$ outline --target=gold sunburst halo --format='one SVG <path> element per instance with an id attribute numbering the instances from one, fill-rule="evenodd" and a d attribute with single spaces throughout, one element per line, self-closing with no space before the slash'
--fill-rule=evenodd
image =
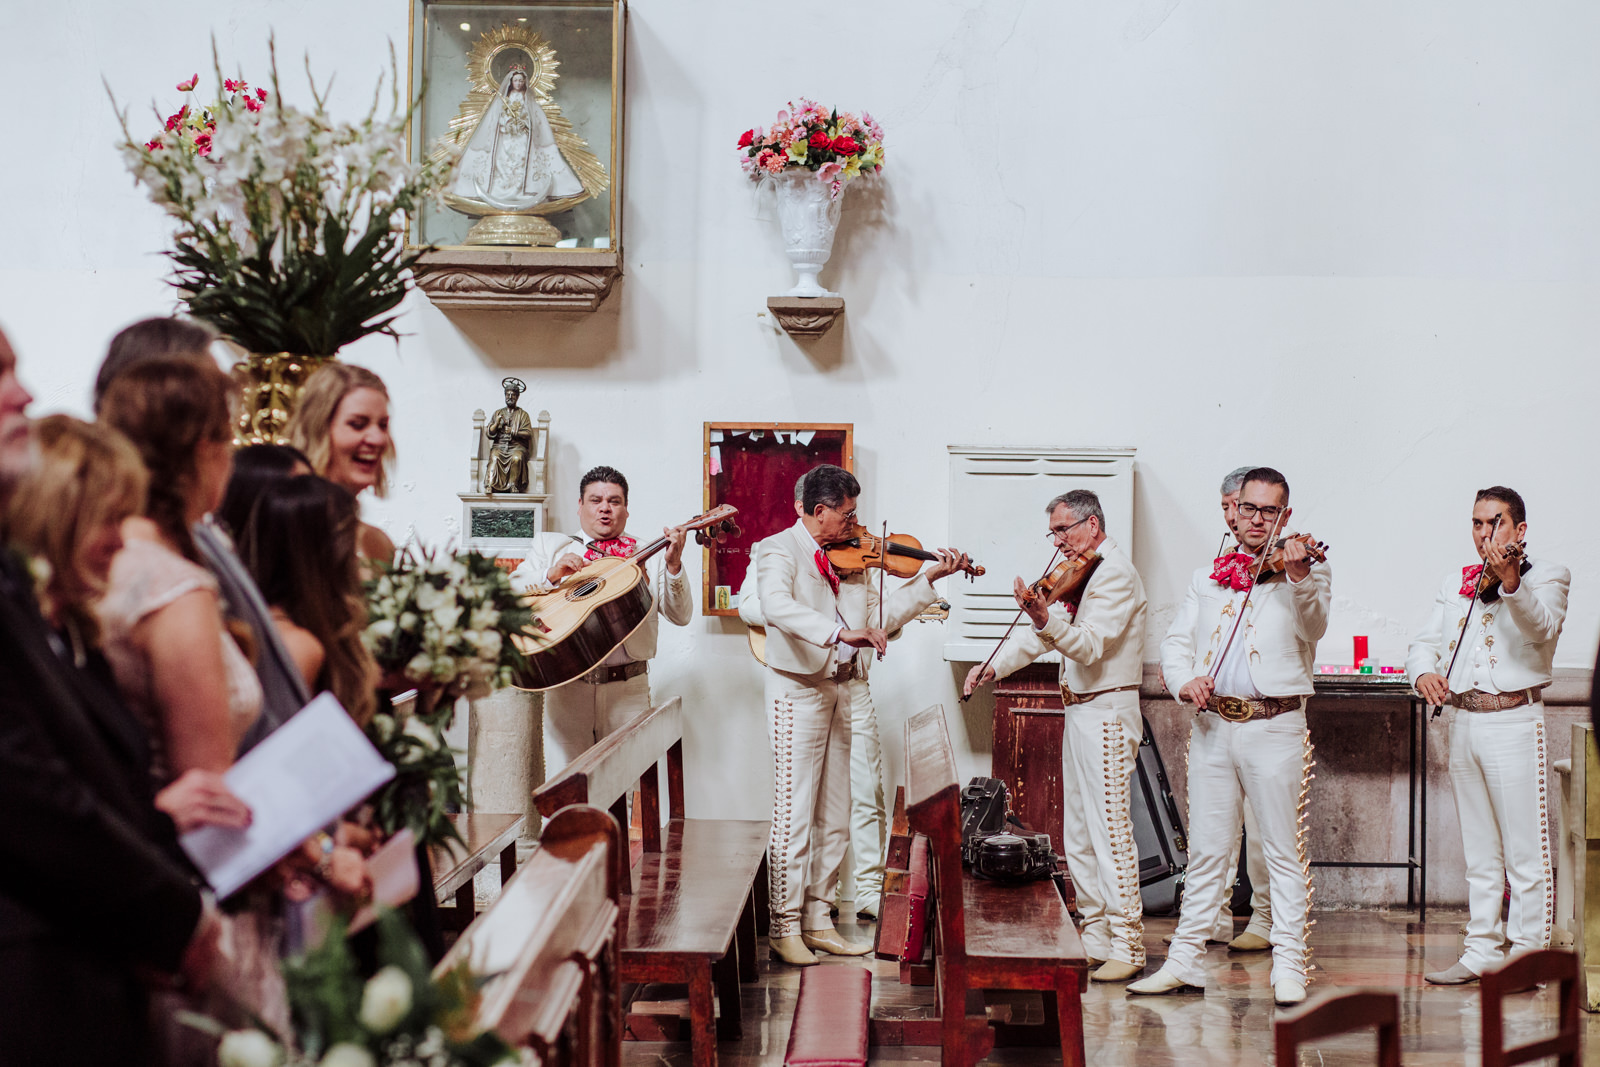
<path id="1" fill-rule="evenodd" d="M 506 212 L 474 199 L 447 194 L 444 201 L 457 210 L 470 215 L 511 214 L 544 215 L 561 212 L 605 191 L 610 183 L 604 166 L 562 113 L 553 96 L 559 61 L 552 46 L 535 29 L 505 25 L 481 33 L 466 62 L 470 91 L 430 155 L 441 164 L 453 161 L 464 148 L 500 88 L 493 70 L 496 58 L 510 50 L 528 56 L 527 80 L 546 117 L 559 152 L 575 172 L 583 188 L 583 193 L 545 201 L 520 211 Z"/>

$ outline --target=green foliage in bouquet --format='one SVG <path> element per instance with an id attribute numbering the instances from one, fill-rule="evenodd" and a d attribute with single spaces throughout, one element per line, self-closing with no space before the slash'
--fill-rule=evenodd
<path id="1" fill-rule="evenodd" d="M 376 824 L 388 835 L 409 827 L 419 843 L 427 847 L 461 839 L 448 814 L 467 808 L 467 799 L 457 760 L 460 751 L 448 745 L 443 735 L 454 716 L 454 700 L 447 700 L 430 709 L 420 708 L 406 715 L 397 715 L 391 705 L 380 707 L 367 727 L 368 738 L 395 770 L 395 775 L 369 798 Z"/>
<path id="2" fill-rule="evenodd" d="M 476 1030 L 475 1019 L 483 978 L 473 974 L 466 963 L 436 979 L 431 975 L 426 951 L 399 911 L 385 911 L 377 922 L 377 973 L 363 981 L 342 924 L 336 926 L 317 948 L 282 963 L 294 1031 L 293 1038 L 259 1029 L 223 1033 L 219 1054 L 220 1067 L 257 1067 L 261 1065 L 379 1067 L 401 1064 L 432 1067 L 486 1067 L 516 1059 L 513 1050 L 494 1033 Z"/>
<path id="3" fill-rule="evenodd" d="M 180 120 L 144 143 L 131 134 L 125 113 L 119 113 L 124 139 L 119 149 L 136 180 L 179 225 L 168 255 L 177 267 L 171 281 L 187 302 L 190 314 L 213 325 L 250 352 L 329 356 L 358 338 L 375 333 L 397 337 L 391 313 L 405 295 L 411 268 L 423 250 L 406 248 L 407 218 L 445 186 L 451 166 L 431 160 L 408 162 L 404 131 L 422 95 L 402 106 L 398 90 L 398 68 L 391 49 L 389 116 L 378 115 L 384 80 L 380 78 L 369 113 L 359 123 L 337 123 L 326 110 L 326 86 L 319 92 L 306 64 L 313 105 L 308 112 L 283 103 L 274 50 L 270 95 L 246 96 L 249 107 L 232 106 L 234 79 L 224 79 L 213 51 L 220 100 L 205 111 L 204 151 L 196 151 L 197 136 Z"/>

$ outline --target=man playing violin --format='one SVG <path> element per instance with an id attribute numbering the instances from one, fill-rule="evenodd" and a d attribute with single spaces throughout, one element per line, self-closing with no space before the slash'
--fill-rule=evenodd
<path id="1" fill-rule="evenodd" d="M 880 731 L 867 674 L 874 656 L 862 654 L 853 659 L 857 674 L 842 684 L 850 712 L 850 780 L 849 851 L 853 858 L 852 881 L 857 918 L 872 920 L 878 917 L 886 865 L 888 815 L 885 794 Z M 738 615 L 749 627 L 766 627 L 760 604 L 758 574 L 759 544 L 751 549 L 750 563 L 739 592 Z M 802 497 L 804 482 L 803 474 L 794 487 L 794 508 L 797 518 L 804 515 Z M 841 584 L 841 593 L 854 595 L 862 588 L 859 582 Z"/>
<path id="2" fill-rule="evenodd" d="M 1245 930 L 1236 937 L 1232 936 L 1233 920 L 1231 905 L 1231 892 L 1225 895 L 1211 939 L 1227 943 L 1233 951 L 1254 952 L 1270 949 L 1271 910 L 1270 901 L 1270 880 L 1252 810 L 1247 798 L 1243 804 L 1243 843 L 1246 854 L 1246 868 L 1251 885 L 1251 917 Z M 1244 478 L 1253 467 L 1241 467 L 1227 474 L 1221 486 L 1221 504 L 1225 522 L 1235 539 L 1239 538 L 1237 505 Z M 1228 872 L 1236 872 L 1242 836 L 1236 831 L 1232 841 Z"/>
<path id="3" fill-rule="evenodd" d="M 1057 602 L 1046 607 L 1046 598 L 1017 577 L 1013 594 L 1033 626 L 1013 630 L 988 666 L 974 666 L 963 687 L 968 695 L 983 683 L 1011 674 L 1053 649 L 1062 655 L 1059 680 L 1065 706 L 1062 765 L 1064 796 L 1063 852 L 1076 890 L 1084 949 L 1097 966 L 1090 976 L 1095 981 L 1128 981 L 1145 967 L 1138 858 L 1130 814 L 1130 784 L 1144 730 L 1138 692 L 1142 671 L 1147 600 L 1140 577 L 1126 553 L 1107 534 L 1099 497 L 1087 490 L 1075 490 L 1053 498 L 1046 507 L 1050 539 L 1070 564 L 1096 552 L 1100 559 L 1075 606 Z"/>
<path id="4" fill-rule="evenodd" d="M 1288 481 L 1278 471 L 1261 466 L 1243 477 L 1236 525 L 1241 552 L 1195 572 L 1183 604 L 1160 647 L 1164 682 L 1180 701 L 1195 705 L 1189 756 L 1190 862 L 1179 922 L 1166 963 L 1153 975 L 1129 986 L 1129 993 L 1150 995 L 1202 991 L 1206 983 L 1205 942 L 1230 884 L 1229 856 L 1247 799 L 1253 811 L 1267 867 L 1272 899 L 1273 993 L 1276 1004 L 1291 1005 L 1305 1000 L 1310 879 L 1301 833 L 1312 758 L 1303 707 L 1311 693 L 1314 648 L 1326 629 L 1331 599 L 1331 574 L 1305 541 L 1279 537 L 1291 518 Z M 1266 578 L 1268 557 L 1275 557 L 1282 571 Z"/>
<path id="5" fill-rule="evenodd" d="M 1570 573 L 1564 565 L 1524 558 L 1519 549 L 1527 528 L 1524 502 L 1518 493 L 1500 485 L 1478 491 L 1472 514 L 1472 538 L 1481 563 L 1450 572 L 1440 586 L 1430 616 L 1408 648 L 1407 671 L 1417 692 L 1433 706 L 1452 706 L 1449 753 L 1452 788 L 1459 815 L 1469 896 L 1469 917 L 1461 957 L 1450 968 L 1423 976 L 1431 984 L 1454 985 L 1476 981 L 1486 970 L 1499 967 L 1511 956 L 1549 947 L 1553 917 L 1552 826 L 1547 779 L 1548 764 L 1541 690 L 1551 683 L 1553 657 L 1566 612 Z M 1509 922 L 1501 922 L 1503 886 L 1510 884 Z"/>
<path id="6" fill-rule="evenodd" d="M 813 949 L 841 955 L 866 955 L 872 946 L 846 941 L 834 927 L 830 914 L 849 834 L 852 691 L 847 684 L 858 675 L 858 658 L 885 651 L 888 632 L 908 622 L 936 599 L 931 583 L 971 564 L 965 556 L 945 548 L 928 571 L 886 594 L 881 617 L 876 583 L 864 573 L 841 579 L 821 546 L 841 540 L 854 524 L 860 485 L 854 476 L 840 467 L 824 464 L 807 473 L 802 488 L 802 514 L 793 526 L 758 543 L 755 551 L 761 612 L 767 627 L 765 689 L 774 766 L 774 806 L 769 852 L 771 951 L 779 960 L 800 966 L 817 963 Z"/>
<path id="7" fill-rule="evenodd" d="M 670 543 L 658 562 L 654 558 L 645 565 L 651 577 L 654 606 L 643 623 L 593 670 L 574 681 L 546 693 L 544 701 L 544 759 L 547 778 L 552 777 L 591 746 L 652 706 L 647 670 L 657 648 L 658 614 L 678 626 L 688 625 L 693 613 L 693 596 L 681 562 L 687 533 L 683 526 L 664 529 Z M 511 583 L 518 593 L 547 591 L 594 560 L 606 555 L 628 557 L 639 547 L 626 532 L 628 516 L 628 480 L 614 468 L 602 465 L 589 470 L 579 483 L 579 534 L 545 533 L 535 538 L 526 559 L 512 572 Z"/>

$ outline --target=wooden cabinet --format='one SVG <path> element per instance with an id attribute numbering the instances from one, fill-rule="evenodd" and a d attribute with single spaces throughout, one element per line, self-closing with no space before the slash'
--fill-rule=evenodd
<path id="1" fill-rule="evenodd" d="M 1057 680 L 1059 668 L 1053 663 L 1036 663 L 997 682 L 995 696 L 992 776 L 1005 782 L 1015 815 L 1035 832 L 1049 832 L 1056 852 L 1062 851 L 1063 801 L 1062 773 L 1063 707 Z"/>

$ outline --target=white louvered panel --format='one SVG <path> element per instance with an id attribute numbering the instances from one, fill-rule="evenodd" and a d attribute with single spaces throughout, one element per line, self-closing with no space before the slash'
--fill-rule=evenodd
<path id="1" fill-rule="evenodd" d="M 1100 497 L 1111 535 L 1131 554 L 1133 547 L 1132 510 L 1135 449 L 1131 448 L 1037 448 L 1000 446 L 950 445 L 950 543 L 961 547 L 987 568 L 985 576 L 971 583 L 959 578 L 949 579 L 946 594 L 951 604 L 944 653 L 946 661 L 972 662 L 985 660 L 1018 611 L 1011 592 L 1014 576 L 1031 581 L 1041 576 L 1053 550 L 1045 535 L 1048 525 L 1044 507 L 1053 496 L 1074 489 L 1091 489 Z"/>

